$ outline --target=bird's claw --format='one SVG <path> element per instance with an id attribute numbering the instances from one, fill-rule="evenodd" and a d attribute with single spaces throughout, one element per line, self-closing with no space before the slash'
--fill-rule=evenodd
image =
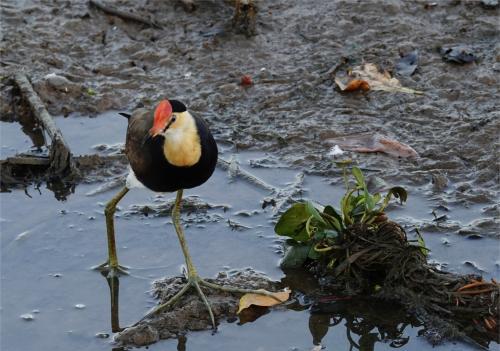
<path id="1" fill-rule="evenodd" d="M 187 282 L 185 286 L 165 303 L 162 304 L 156 307 L 148 313 L 138 322 L 135 325 L 157 313 L 162 310 L 169 308 L 175 305 L 182 296 L 192 287 L 194 287 L 205 305 L 209 313 L 213 328 L 215 330 L 217 329 L 213 312 L 210 303 L 200 287 L 203 286 L 214 290 L 218 290 L 233 293 L 238 293 L 242 294 L 251 293 L 268 296 L 272 294 L 264 290 L 257 290 L 238 288 L 228 286 L 224 286 L 206 281 L 197 275 L 192 275 L 187 278 Z"/>

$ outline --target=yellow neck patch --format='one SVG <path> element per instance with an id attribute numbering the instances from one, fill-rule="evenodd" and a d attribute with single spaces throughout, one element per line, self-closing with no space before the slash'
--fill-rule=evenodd
<path id="1" fill-rule="evenodd" d="M 187 112 L 175 113 L 176 119 L 167 130 L 164 134 L 165 139 L 163 148 L 164 154 L 168 162 L 174 166 L 185 167 L 192 166 L 198 162 L 201 156 L 201 147 L 199 135 L 196 127 L 196 123 L 193 117 Z"/>

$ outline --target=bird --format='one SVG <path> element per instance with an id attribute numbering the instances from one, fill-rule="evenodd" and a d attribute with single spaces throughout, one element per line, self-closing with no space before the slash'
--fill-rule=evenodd
<path id="1" fill-rule="evenodd" d="M 180 209 L 184 190 L 200 186 L 210 178 L 216 167 L 218 156 L 217 144 L 206 123 L 202 118 L 192 115 L 181 101 L 176 100 L 162 99 L 153 110 L 145 108 L 136 109 L 132 114 L 119 113 L 128 119 L 125 148 L 125 152 L 131 168 L 125 185 L 106 205 L 104 210 L 106 221 L 108 249 L 108 260 L 94 268 L 103 272 L 110 279 L 127 273 L 127 269 L 118 263 L 115 239 L 114 216 L 117 204 L 137 182 L 155 192 L 176 192 L 176 197 L 172 211 L 172 220 L 185 260 L 187 271 L 187 283 L 172 299 L 154 308 L 144 318 L 174 305 L 191 287 L 195 288 L 207 308 L 214 329 L 216 329 L 215 319 L 210 305 L 201 288 L 203 286 L 228 292 L 241 293 L 254 293 L 264 295 L 270 294 L 262 290 L 244 289 L 218 285 L 204 280 L 198 274 L 188 249 L 180 219 Z"/>

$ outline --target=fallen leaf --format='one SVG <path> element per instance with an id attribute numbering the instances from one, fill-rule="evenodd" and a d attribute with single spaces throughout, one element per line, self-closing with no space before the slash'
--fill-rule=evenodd
<path id="1" fill-rule="evenodd" d="M 418 157 L 418 153 L 410 146 L 377 133 L 374 134 L 364 133 L 349 135 L 342 137 L 333 138 L 326 140 L 331 144 L 336 144 L 344 150 L 367 153 L 377 152 L 381 152 L 395 157 L 412 158 Z"/>
<path id="2" fill-rule="evenodd" d="M 401 57 L 398 61 L 395 66 L 396 72 L 401 75 L 407 76 L 411 76 L 415 71 L 418 66 L 418 50 L 415 50 L 405 55 L 401 55 Z"/>
<path id="3" fill-rule="evenodd" d="M 343 83 L 340 79 L 336 78 L 335 77 L 335 82 L 341 91 L 348 92 L 355 91 L 359 90 L 366 91 L 370 90 L 370 86 L 369 83 L 364 80 L 360 79 L 355 79 L 350 81 L 346 84 Z"/>
<path id="4" fill-rule="evenodd" d="M 408 88 L 402 86 L 400 82 L 395 78 L 391 77 L 391 75 L 386 71 L 380 72 L 375 64 L 369 63 L 359 66 L 358 66 L 353 69 L 351 75 L 358 79 L 361 79 L 365 81 L 369 84 L 371 90 L 379 90 L 391 92 L 399 92 L 417 94 L 423 94 L 423 92 Z"/>
<path id="5" fill-rule="evenodd" d="M 290 290 L 285 289 L 284 291 L 278 292 L 267 292 L 273 296 L 262 295 L 253 293 L 248 293 L 244 295 L 240 298 L 239 307 L 237 314 L 238 314 L 243 310 L 253 305 L 265 307 L 270 307 L 279 304 L 288 300 L 290 295 Z M 262 289 L 258 291 L 267 291 Z"/>
<path id="6" fill-rule="evenodd" d="M 474 54 L 471 48 L 463 45 L 459 45 L 454 47 L 445 47 L 441 48 L 440 52 L 444 60 L 455 63 L 462 64 L 471 63 L 477 60 L 477 58 Z"/>

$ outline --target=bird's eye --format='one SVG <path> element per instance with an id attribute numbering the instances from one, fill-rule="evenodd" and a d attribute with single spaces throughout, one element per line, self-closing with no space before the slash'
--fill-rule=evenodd
<path id="1" fill-rule="evenodd" d="M 174 122 L 176 121 L 176 116 L 175 115 L 173 116 L 172 117 L 171 119 L 173 123 Z"/>

